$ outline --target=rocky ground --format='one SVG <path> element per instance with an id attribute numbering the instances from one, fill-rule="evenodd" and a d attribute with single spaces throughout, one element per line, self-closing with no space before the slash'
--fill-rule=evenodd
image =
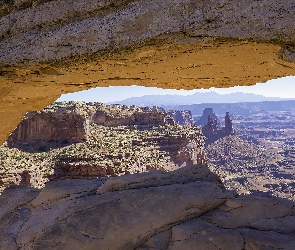
<path id="1" fill-rule="evenodd" d="M 236 190 L 240 194 L 259 194 L 263 196 L 275 196 L 295 200 L 294 171 L 294 167 L 286 165 L 286 157 L 283 156 L 279 148 L 275 146 L 276 143 L 264 143 L 255 144 L 250 141 L 243 140 L 236 136 L 229 136 L 220 139 L 206 146 L 206 151 L 208 159 L 208 166 L 213 172 L 218 174 L 227 188 Z"/>
<path id="2" fill-rule="evenodd" d="M 258 193 L 264 196 L 273 195 L 294 200 L 295 187 L 294 183 L 295 179 L 295 171 L 294 140 L 295 136 L 294 125 L 294 113 L 293 106 L 287 107 L 282 107 L 270 102 L 268 109 L 251 108 L 251 112 L 239 113 L 237 110 L 233 120 L 236 136 L 221 139 L 209 144 L 207 148 L 209 166 L 214 172 L 219 174 L 225 185 L 231 188 L 235 188 L 240 193 Z"/>
<path id="3" fill-rule="evenodd" d="M 294 168 L 291 163 L 293 158 L 292 141 L 288 144 L 285 137 L 278 137 L 277 140 L 286 141 L 284 150 L 278 146 L 278 141 L 250 138 L 244 134 L 251 130 L 239 125 L 237 131 L 244 140 L 236 136 L 225 136 L 213 142 L 208 140 L 206 144 L 206 153 L 203 146 L 204 140 L 198 127 L 173 125 L 166 124 L 164 113 L 163 109 L 120 105 L 105 105 L 101 103 L 76 103 L 61 103 L 50 106 L 44 110 L 45 114 L 55 113 L 61 116 L 63 112 L 82 115 L 83 120 L 87 118 L 90 124 L 81 143 L 73 143 L 63 138 L 59 143 L 54 140 L 29 143 L 22 141 L 12 146 L 7 142 L 0 147 L 0 168 L 2 190 L 7 186 L 14 184 L 27 185 L 42 189 L 48 180 L 80 178 L 88 179 L 100 176 L 117 176 L 160 169 L 164 171 L 171 171 L 187 165 L 198 163 L 206 164 L 208 157 L 208 167 L 220 177 L 226 188 L 235 190 L 240 194 L 251 194 L 255 193 L 265 196 L 275 196 L 294 200 Z M 258 135 L 264 137 L 272 134 L 265 127 L 265 131 L 259 131 Z M 35 126 L 37 120 L 33 120 L 34 131 L 44 123 L 42 114 L 39 121 L 41 125 Z M 119 126 L 118 124 L 127 124 L 131 122 L 142 125 Z M 177 111 L 178 116 L 187 114 Z M 65 127 L 58 122 L 59 129 Z M 151 125 L 155 122 L 161 124 L 157 126 Z M 30 131 L 29 127 L 24 127 L 25 131 Z M 54 132 L 54 122 L 51 128 Z M 17 132 L 22 135 L 27 133 Z M 43 134 L 41 129 L 39 134 Z"/>
<path id="4" fill-rule="evenodd" d="M 280 192 L 275 184 L 279 180 L 274 174 L 283 158 L 278 149 L 271 144 L 256 144 L 252 141 L 243 140 L 234 135 L 226 136 L 207 144 L 204 151 L 204 138 L 197 126 L 163 125 L 154 126 L 148 125 L 108 126 L 91 123 L 86 141 L 77 143 L 67 141 L 57 142 L 21 143 L 10 148 L 8 142 L 0 147 L 2 174 L 2 189 L 7 186 L 0 197 L 0 248 L 11 250 L 48 249 L 128 249 L 132 250 L 173 249 L 203 250 L 226 249 L 252 250 L 279 249 L 293 250 L 295 246 L 294 236 L 295 208 L 293 190 Z M 289 146 L 289 158 L 294 153 Z M 22 185 L 10 186 L 13 182 Z"/>
<path id="5" fill-rule="evenodd" d="M 44 189 L 40 190 L 27 187 L 11 187 L 5 190 L 0 197 L 0 247 L 7 250 L 26 249 L 108 249 L 113 250 L 120 249 L 141 250 L 164 249 L 208 250 L 222 249 L 253 250 L 278 249 L 291 250 L 295 248 L 294 234 L 295 208 L 294 202 L 286 199 L 251 195 L 237 195 L 223 187 L 217 175 L 210 172 L 206 166 L 191 166 L 167 173 L 158 171 L 128 175 L 112 178 L 101 178 L 93 180 L 67 180 L 48 183 Z"/>

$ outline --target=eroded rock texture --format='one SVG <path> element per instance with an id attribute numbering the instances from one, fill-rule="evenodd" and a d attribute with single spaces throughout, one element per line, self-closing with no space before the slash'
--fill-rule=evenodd
<path id="1" fill-rule="evenodd" d="M 9 139 L 9 141 L 12 145 L 19 143 L 32 143 L 35 141 L 62 141 L 67 140 L 73 142 L 81 142 L 87 139 L 89 131 L 89 121 L 83 116 L 73 112 L 67 112 L 65 109 L 64 112 L 57 113 L 47 112 L 31 112 L 27 114 L 24 118 L 21 123 L 13 133 Z"/>
<path id="2" fill-rule="evenodd" d="M 165 88 L 190 89 L 197 88 L 208 88 L 213 86 L 226 87 L 237 85 L 248 85 L 294 74 L 293 64 L 294 58 L 294 24 L 293 20 L 294 4 L 291 0 L 281 2 L 269 1 L 231 1 L 157 0 L 151 1 L 127 0 L 116 1 L 110 0 L 101 1 L 39 0 L 7 0 L 0 3 L 0 99 L 1 97 L 0 142 L 4 142 L 20 121 L 25 113 L 30 110 L 39 110 L 53 102 L 60 94 L 100 86 L 130 85 L 155 86 Z M 282 50 L 277 58 L 281 45 L 284 45 Z M 10 65 L 22 65 L 17 67 Z"/>
<path id="3" fill-rule="evenodd" d="M 176 121 L 173 123 L 181 125 L 192 126 L 194 123 L 194 121 L 192 117 L 191 111 L 187 110 L 173 110 L 168 112 L 168 114 Z"/>
<path id="4" fill-rule="evenodd" d="M 278 53 L 279 58 L 284 60 L 285 61 L 291 62 L 295 62 L 295 46 L 290 44 L 288 45 L 284 45 L 280 50 Z"/>
<path id="5" fill-rule="evenodd" d="M 223 188 L 217 176 L 213 174 L 205 166 L 192 166 L 168 173 L 158 171 L 106 179 L 86 180 L 70 180 L 51 182 L 41 191 L 26 187 L 12 188 L 7 188 L 0 197 L 1 202 L 0 247 L 4 249 L 178 249 L 248 249 L 294 249 L 295 245 L 294 236 L 294 219 L 295 207 L 293 202 L 281 199 L 256 197 L 252 196 L 237 196 Z"/>
<path id="6" fill-rule="evenodd" d="M 145 1 L 138 0 L 104 1 L 81 1 L 58 0 L 54 1 L 28 1 L 22 4 L 15 2 L 13 12 L 5 14 L 0 20 L 0 35 L 2 39 L 0 49 L 0 62 L 7 64 L 21 63 L 28 60 L 34 63 L 44 61 L 60 59 L 80 54 L 91 53 L 104 49 L 119 48 L 137 43 L 164 33 L 181 31 L 190 36 L 213 37 L 222 37 L 268 41 L 280 41 L 286 43 L 295 43 L 294 36 L 295 25 L 293 21 L 293 15 L 295 4 L 291 0 L 280 3 L 265 0 L 261 1 L 205 1 L 183 0 L 173 1 L 169 0 Z"/>
<path id="7" fill-rule="evenodd" d="M 205 136 L 212 141 L 216 140 L 222 137 L 235 134 L 235 132 L 232 126 L 232 120 L 229 115 L 229 112 L 226 112 L 226 113 L 224 121 L 225 126 L 220 129 L 218 129 L 218 123 L 217 119 L 212 119 L 210 115 L 208 115 L 208 119 L 207 124 L 205 124 L 202 128 L 202 132 L 204 136 Z M 203 114 L 201 118 L 204 116 L 204 112 L 203 110 Z M 199 122 L 201 120 L 200 118 Z"/>
<path id="8" fill-rule="evenodd" d="M 198 120 L 196 123 L 198 125 L 202 125 L 200 126 L 206 125 L 208 121 L 208 117 L 210 116 L 210 118 L 217 121 L 218 123 L 218 119 L 217 117 L 213 110 L 213 108 L 207 108 L 203 109 L 203 111 L 202 115 Z"/>
<path id="9" fill-rule="evenodd" d="M 294 249 L 294 204 L 283 199 L 259 198 L 253 196 L 233 197 L 224 191 L 220 185 L 205 178 L 189 179 L 177 184 L 179 176 L 168 183 L 162 180 L 154 186 L 136 187 L 127 189 L 118 184 L 119 188 L 111 192 L 105 179 L 88 180 L 70 180 L 50 183 L 41 191 L 25 187 L 7 189 L 0 197 L 0 249 L 95 249 L 99 248 L 114 249 L 288 249 Z M 180 32 L 190 37 L 218 37 L 256 40 L 286 44 L 294 44 L 294 2 L 290 0 L 280 2 L 272 1 L 192 1 L 188 0 L 172 1 L 58 1 L 17 0 L 13 1 L 2 1 L 0 25 L 0 63 L 9 65 L 57 60 L 77 55 L 91 53 L 104 49 L 111 50 L 134 44 L 167 32 Z M 220 44 L 202 45 L 196 49 L 200 54 L 192 60 L 179 55 L 195 49 L 195 45 L 175 54 L 168 53 L 169 47 L 163 56 L 158 50 L 140 51 L 128 61 L 128 74 L 131 70 L 132 78 L 117 70 L 116 59 L 105 65 L 112 72 L 103 74 L 101 69 L 95 69 L 98 73 L 90 77 L 88 71 L 83 71 L 87 76 L 81 76 L 81 71 L 66 74 L 62 77 L 55 71 L 39 70 L 36 75 L 35 69 L 19 71 L 1 70 L 1 128 L 2 143 L 18 123 L 26 111 L 48 105 L 53 96 L 57 97 L 66 84 L 78 81 L 78 85 L 99 79 L 108 87 L 121 78 L 124 85 L 133 84 L 136 79 L 140 84 L 167 87 L 194 87 L 229 86 L 241 83 L 248 84 L 290 74 L 294 71 L 292 64 L 279 62 L 275 57 L 276 46 L 251 43 L 247 44 L 226 43 L 226 39 Z M 130 68 L 130 62 L 137 64 L 150 56 L 156 54 L 155 66 L 145 78 L 141 78 L 142 66 Z M 293 47 L 284 47 L 279 56 L 285 60 L 293 61 Z M 168 72 L 162 72 L 168 58 L 178 58 L 177 65 Z M 170 77 L 179 69 L 186 69 L 175 75 L 185 83 Z M 62 91 L 78 90 L 78 86 L 74 85 Z M 28 75 L 34 75 L 34 82 Z M 90 83 L 82 88 L 90 88 Z M 198 68 L 202 74 L 196 74 Z"/>

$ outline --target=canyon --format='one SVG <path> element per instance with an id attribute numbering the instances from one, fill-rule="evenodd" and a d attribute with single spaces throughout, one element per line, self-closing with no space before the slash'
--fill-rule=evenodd
<path id="1" fill-rule="evenodd" d="M 131 107 L 119 105 L 105 105 L 102 103 L 94 103 L 74 102 L 73 103 L 55 104 L 47 107 L 43 110 L 38 112 L 31 112 L 27 113 L 23 120 L 9 138 L 8 143 L 11 145 L 22 142 L 31 144 L 35 141 L 54 141 L 61 142 L 66 140 L 72 142 L 81 142 L 87 140 L 89 133 L 89 128 L 90 124 L 106 126 L 128 126 L 132 125 L 147 126 L 158 126 L 166 124 L 174 125 L 179 124 L 193 125 L 193 120 L 189 111 L 166 111 L 158 107 L 150 108 L 148 107 L 142 108 L 134 106 Z"/>
<path id="2" fill-rule="evenodd" d="M 181 89 L 224 87 L 253 84 L 271 79 L 294 74 L 294 2 L 290 0 L 282 1 L 223 1 L 163 0 L 147 1 L 125 0 L 119 1 L 12 0 L 0 2 L 0 142 L 4 143 L 28 111 L 39 111 L 56 100 L 61 94 L 101 86 L 137 85 Z M 31 173 L 26 172 L 31 160 L 24 154 L 20 160 L 18 148 L 13 148 L 14 163 L 19 161 L 24 170 L 19 178 L 23 186 L 12 186 L 5 189 L 0 197 L 0 247 L 4 249 L 216 249 L 294 249 L 294 202 L 284 198 L 266 197 L 256 194 L 238 194 L 224 186 L 217 175 L 202 165 L 187 166 L 167 173 L 159 170 L 147 173 L 138 173 L 115 177 L 108 176 L 92 179 L 50 181 L 42 190 L 27 186 Z M 40 171 L 49 164 L 40 153 L 42 165 Z M 40 151 L 46 151 L 50 149 L 40 144 Z M 26 138 L 31 133 L 17 136 Z M 1 160 L 7 156 L 2 152 Z"/>
<path id="3" fill-rule="evenodd" d="M 5 144 L 0 147 L 1 157 L 1 165 L 7 168 L 1 175 L 1 203 L 0 246 L 6 249 L 33 249 L 56 248 L 69 249 L 78 247 L 84 249 L 199 249 L 248 249 L 281 248 L 290 250 L 294 248 L 294 212 L 295 206 L 292 193 L 260 192 L 261 186 L 255 187 L 256 181 L 261 183 L 263 171 L 259 171 L 260 176 L 253 177 L 253 171 L 256 166 L 265 166 L 272 162 L 277 162 L 277 152 L 263 149 L 251 142 L 240 139 L 235 135 L 223 134 L 205 146 L 211 136 L 206 139 L 201 133 L 201 129 L 193 124 L 191 111 L 168 111 L 158 107 L 142 107 L 119 105 L 106 105 L 99 103 L 69 102 L 71 103 L 56 103 L 39 112 L 28 113 Z M 79 114 L 80 122 L 75 125 L 77 135 L 84 128 L 84 136 L 80 141 L 72 140 L 72 134 L 62 133 L 63 137 L 58 136 L 51 140 L 43 135 L 43 127 L 57 132 L 77 120 Z M 209 112 L 214 114 L 213 109 L 205 109 L 203 115 Z M 62 118 L 59 122 L 48 117 Z M 141 220 L 139 215 L 144 211 L 145 216 Z M 128 227 L 128 234 L 124 233 Z"/>
<path id="4" fill-rule="evenodd" d="M 91 179 L 99 177 L 116 176 L 156 170 L 171 171 L 186 166 L 190 166 L 194 164 L 206 164 L 206 157 L 204 151 L 204 138 L 199 128 L 194 125 L 190 111 L 166 111 L 158 107 L 143 107 L 119 105 L 105 105 L 101 103 L 69 102 L 71 103 L 56 103 L 39 112 L 29 112 L 8 139 L 6 143 L 0 147 L 0 190 L 11 185 L 23 184 L 37 188 L 43 188 L 46 182 L 64 179 Z"/>

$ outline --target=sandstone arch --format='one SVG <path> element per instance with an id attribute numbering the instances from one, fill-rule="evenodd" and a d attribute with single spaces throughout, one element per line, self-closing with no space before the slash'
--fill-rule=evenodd
<path id="1" fill-rule="evenodd" d="M 19 5 L 20 1 L 6 1 L 1 5 L 0 22 L 0 122 L 0 141 L 3 142 L 17 125 L 27 111 L 41 109 L 55 100 L 62 94 L 98 86 L 123 85 L 133 84 L 166 88 L 187 89 L 217 87 L 227 87 L 237 85 L 249 85 L 275 78 L 294 74 L 293 52 L 295 23 L 293 22 L 294 2 L 287 0 L 279 4 L 274 1 L 206 1 L 180 0 L 176 2 L 169 0 L 141 1 L 137 0 L 105 1 L 79 1 L 75 4 L 68 0 L 40 1 L 27 0 L 25 5 Z"/>

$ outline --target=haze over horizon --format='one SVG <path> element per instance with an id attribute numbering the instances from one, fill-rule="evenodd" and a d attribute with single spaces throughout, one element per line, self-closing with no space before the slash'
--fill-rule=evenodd
<path id="1" fill-rule="evenodd" d="M 56 102 L 65 101 L 74 101 L 97 102 L 111 103 L 112 102 L 119 102 L 132 97 L 140 97 L 150 95 L 169 95 L 188 96 L 192 95 L 196 93 L 204 93 L 213 92 L 221 95 L 240 92 L 241 93 L 247 93 L 251 94 L 260 95 L 264 97 L 274 97 L 290 99 L 295 99 L 295 75 L 286 77 L 275 79 L 270 80 L 265 83 L 257 83 L 256 85 L 248 86 L 238 86 L 227 88 L 218 88 L 202 89 L 186 90 L 164 89 L 153 87 L 146 87 L 133 85 L 129 86 L 122 86 L 100 87 L 68 94 L 62 95 Z M 285 91 L 287 89 L 290 91 Z"/>

